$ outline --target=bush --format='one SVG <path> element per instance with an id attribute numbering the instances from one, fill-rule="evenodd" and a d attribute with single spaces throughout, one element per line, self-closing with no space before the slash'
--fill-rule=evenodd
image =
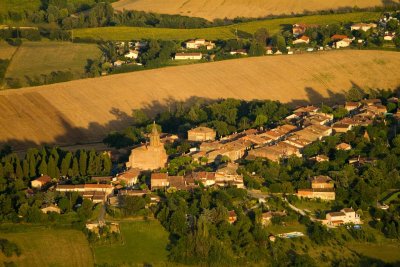
<path id="1" fill-rule="evenodd" d="M 0 241 L 0 248 L 6 257 L 11 257 L 15 252 L 15 255 L 20 256 L 21 254 L 21 250 L 18 245 L 6 239 L 1 238 Z"/>

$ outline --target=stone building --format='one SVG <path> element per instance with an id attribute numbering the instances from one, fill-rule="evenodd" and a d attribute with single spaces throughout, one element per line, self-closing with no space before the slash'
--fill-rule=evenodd
<path id="1" fill-rule="evenodd" d="M 198 127 L 188 131 L 188 140 L 191 141 L 201 142 L 204 141 L 211 141 L 215 140 L 216 136 L 216 132 L 212 129 L 207 127 Z"/>
<path id="2" fill-rule="evenodd" d="M 165 167 L 167 162 L 168 158 L 166 151 L 163 144 L 160 140 L 160 136 L 156 126 L 154 122 L 153 126 L 152 131 L 149 138 L 150 139 L 150 143 L 141 146 L 137 148 L 132 149 L 131 154 L 129 160 L 125 165 L 129 168 L 137 168 L 143 170 L 153 170 Z"/>

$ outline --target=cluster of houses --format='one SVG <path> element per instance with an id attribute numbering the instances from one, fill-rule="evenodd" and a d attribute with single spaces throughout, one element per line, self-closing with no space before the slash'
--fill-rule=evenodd
<path id="1" fill-rule="evenodd" d="M 104 202 L 113 198 L 113 203 L 117 205 L 119 195 L 149 195 L 154 203 L 160 200 L 152 191 L 157 190 L 191 190 L 197 187 L 217 187 L 234 186 L 240 188 L 244 188 L 243 176 L 238 173 L 238 163 L 234 163 L 242 159 L 253 160 L 257 158 L 262 158 L 278 162 L 282 159 L 292 156 L 302 157 L 302 152 L 304 148 L 314 142 L 334 133 L 344 133 L 356 126 L 366 126 L 372 123 L 375 118 L 380 117 L 387 112 L 386 108 L 379 99 L 366 99 L 359 102 L 347 102 L 344 107 L 351 115 L 333 123 L 333 115 L 320 112 L 318 108 L 313 106 L 306 106 L 295 109 L 293 113 L 286 117 L 283 124 L 271 129 L 252 129 L 222 137 L 218 141 L 216 131 L 210 128 L 202 126 L 188 130 L 188 139 L 194 146 L 187 155 L 202 164 L 212 164 L 216 167 L 215 171 L 195 171 L 181 175 L 171 175 L 159 171 L 168 164 L 168 158 L 164 146 L 164 142 L 174 142 L 177 136 L 161 136 L 154 123 L 148 142 L 132 149 L 129 160 L 126 164 L 127 170 L 115 176 L 99 177 L 92 177 L 94 184 L 82 184 L 78 185 L 60 184 L 55 185 L 50 177 L 45 175 L 31 181 L 31 187 L 38 190 L 43 190 L 50 187 L 59 192 L 76 192 L 96 203 Z M 297 196 L 302 198 L 319 199 L 330 201 L 335 199 L 334 183 L 329 176 L 318 176 L 311 179 L 311 188 L 298 189 Z M 150 174 L 149 190 L 134 190 L 129 188 L 137 187 L 140 175 L 145 172 Z M 349 160 L 350 164 L 362 164 L 374 160 L 365 158 L 356 157 Z M 317 155 L 310 159 L 318 162 L 330 160 L 326 155 Z M 335 147 L 339 150 L 351 150 L 350 144 L 342 143 Z M 389 98 L 389 102 L 398 103 L 398 98 Z M 367 131 L 363 137 L 369 139 Z M 394 115 L 400 118 L 400 112 Z"/>

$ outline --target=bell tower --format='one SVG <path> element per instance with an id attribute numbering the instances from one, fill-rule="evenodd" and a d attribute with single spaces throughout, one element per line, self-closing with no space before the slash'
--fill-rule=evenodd
<path id="1" fill-rule="evenodd" d="M 150 146 L 153 147 L 159 147 L 161 144 L 159 133 L 156 125 L 154 120 L 152 130 L 150 134 Z"/>

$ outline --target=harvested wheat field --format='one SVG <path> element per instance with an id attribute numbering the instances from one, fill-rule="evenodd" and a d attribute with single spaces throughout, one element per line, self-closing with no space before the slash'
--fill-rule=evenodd
<path id="1" fill-rule="evenodd" d="M 346 7 L 352 7 L 356 6 L 362 8 L 378 6 L 390 1 L 378 0 L 289 0 L 215 0 L 211 1 L 207 0 L 121 0 L 113 3 L 113 7 L 117 10 L 135 10 L 159 13 L 168 14 L 176 14 L 194 17 L 201 17 L 210 20 L 217 18 L 254 17 L 264 17 L 269 15 L 296 14 L 301 14 L 307 11 L 314 11 L 336 9 Z M 399 2 L 398 0 L 394 0 L 393 3 Z"/>
<path id="2" fill-rule="evenodd" d="M 329 100 L 342 101 L 341 93 L 351 87 L 353 83 L 365 88 L 396 88 L 400 83 L 400 77 L 397 72 L 400 67 L 400 52 L 346 50 L 288 56 L 269 56 L 173 67 L 94 78 L 16 90 L 0 91 L 0 142 L 10 141 L 16 149 L 41 143 L 70 144 L 99 141 L 110 131 L 120 129 L 129 124 L 129 117 L 132 109 L 143 108 L 149 111 L 155 112 L 175 101 L 184 101 L 194 97 L 200 97 L 210 99 L 227 98 L 250 99 L 272 99 L 290 103 L 294 105 L 307 101 L 318 103 Z"/>

